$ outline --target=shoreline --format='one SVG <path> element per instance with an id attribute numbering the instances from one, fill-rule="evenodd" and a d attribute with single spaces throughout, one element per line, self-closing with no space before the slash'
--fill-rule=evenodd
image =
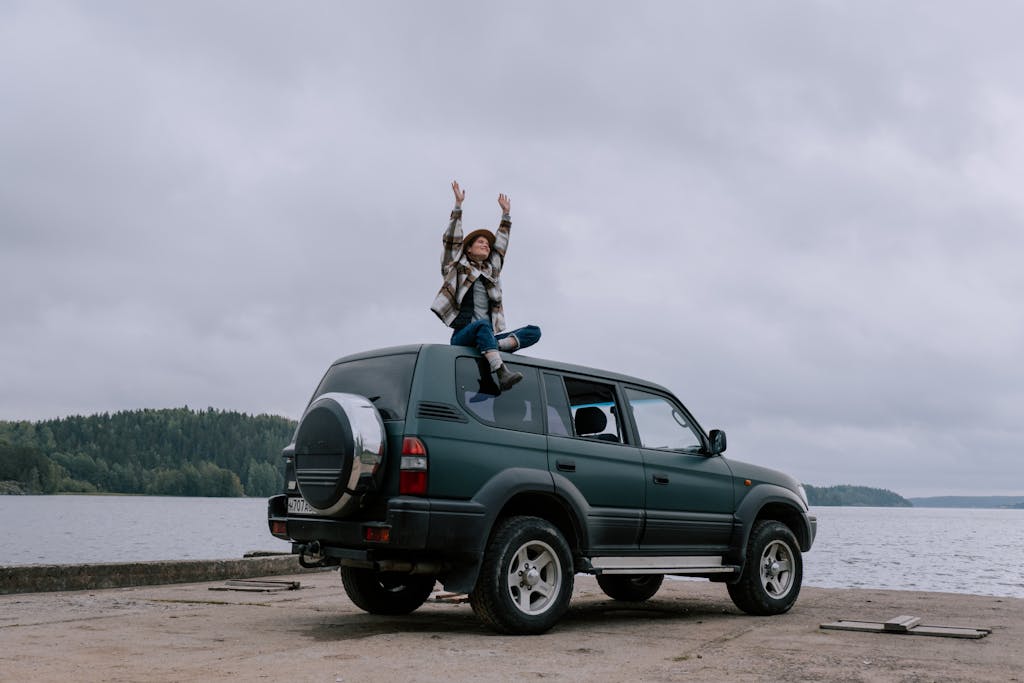
<path id="1" fill-rule="evenodd" d="M 304 573 L 323 570 L 302 568 L 299 564 L 297 554 L 252 553 L 238 559 L 149 561 L 110 563 L 6 565 L 0 566 L 0 595 L 97 590 L 119 588 L 153 586 Z"/>
<path id="2" fill-rule="evenodd" d="M 297 681 L 482 681 L 536 679 L 607 681 L 723 681 L 802 680 L 833 681 L 1024 681 L 1024 599 L 901 591 L 805 588 L 790 613 L 773 617 L 750 617 L 735 610 L 723 585 L 693 581 L 667 582 L 655 597 L 644 603 L 615 602 L 603 595 L 592 576 L 577 576 L 570 611 L 550 632 L 539 636 L 502 636 L 485 629 L 462 598 L 432 600 L 409 616 L 389 617 L 365 614 L 350 603 L 335 571 L 279 576 L 301 584 L 298 589 L 269 592 L 233 591 L 222 581 L 67 592 L 0 595 L 0 632 L 6 646 L 0 650 L 0 679 L 51 681 L 164 681 L 270 679 Z M 992 633 L 978 640 L 823 630 L 820 625 L 841 620 L 884 621 L 899 615 L 918 616 L 924 625 L 984 628 Z"/>
<path id="3" fill-rule="evenodd" d="M 0 595 L 91 590 L 162 585 L 331 571 L 337 568 L 304 568 L 299 565 L 297 556 L 286 552 L 252 551 L 239 558 L 180 560 L 143 560 L 127 562 L 55 564 L 51 563 L 0 565 Z M 900 587 L 858 586 L 822 586 L 804 582 L 803 588 L 821 590 L 859 590 L 956 595 L 971 597 L 1024 600 L 1024 596 L 987 593 L 967 593 Z M 682 583 L 701 583 L 700 579 L 666 576 L 666 580 Z"/>
<path id="4" fill-rule="evenodd" d="M 818 502 L 810 504 L 810 508 L 873 508 L 884 509 L 899 508 L 956 510 L 960 509 L 983 510 L 1024 510 L 1024 495 L 1007 495 L 1001 494 L 972 496 L 950 495 L 906 498 L 907 503 L 878 504 L 844 503 L 824 503 Z M 27 496 L 39 497 L 60 496 L 133 497 L 169 498 L 191 499 L 196 498 L 230 499 L 268 499 L 266 495 L 196 496 L 155 493 L 100 491 L 62 491 L 49 493 L 26 490 L 21 482 L 13 480 L 0 480 L 0 496 L 10 496 L 14 497 Z M 978 502 L 969 504 L 959 503 L 958 499 L 980 500 L 991 499 L 987 502 Z M 943 505 L 923 502 L 934 499 L 946 501 L 951 504 Z M 1012 503 L 996 503 L 995 500 L 1013 500 L 1018 502 Z M 920 501 L 915 505 L 914 500 Z"/>

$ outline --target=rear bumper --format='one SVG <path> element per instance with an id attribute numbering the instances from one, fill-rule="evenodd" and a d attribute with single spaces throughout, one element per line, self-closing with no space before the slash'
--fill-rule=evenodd
<path id="1" fill-rule="evenodd" d="M 317 541 L 326 556 L 354 558 L 369 553 L 367 557 L 392 558 L 426 554 L 435 557 L 479 556 L 483 549 L 480 544 L 486 539 L 485 510 L 482 505 L 468 501 L 441 500 L 411 497 L 390 498 L 384 520 L 353 520 L 307 515 L 288 515 L 287 510 L 287 496 L 282 494 L 268 499 L 268 523 L 273 534 L 274 522 L 285 523 L 286 535 L 274 534 L 300 545 Z M 387 542 L 366 541 L 367 530 L 386 528 L 390 534 Z"/>

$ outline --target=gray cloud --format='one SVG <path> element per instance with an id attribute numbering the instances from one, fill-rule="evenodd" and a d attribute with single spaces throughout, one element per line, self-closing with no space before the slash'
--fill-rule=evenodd
<path id="1" fill-rule="evenodd" d="M 451 200 L 447 184 L 456 177 L 468 188 L 467 224 L 494 225 L 498 191 L 512 195 L 515 224 L 504 286 L 511 323 L 537 322 L 546 334 L 535 354 L 644 376 L 675 389 L 706 426 L 728 428 L 733 456 L 787 469 L 810 484 L 864 483 L 905 493 L 1021 493 L 1022 373 L 1016 358 L 1024 341 L 1020 176 L 1024 170 L 1024 97 L 1017 30 L 1023 12 L 1014 3 L 760 3 L 739 7 L 646 2 L 632 8 L 613 3 L 516 4 L 186 3 L 159 6 L 113 3 L 8 3 L 0 7 L 0 239 L 0 306 L 0 419 L 37 419 L 75 413 L 182 404 L 296 415 L 333 357 L 377 346 L 448 338 L 428 307 L 438 283 L 438 246 Z"/>

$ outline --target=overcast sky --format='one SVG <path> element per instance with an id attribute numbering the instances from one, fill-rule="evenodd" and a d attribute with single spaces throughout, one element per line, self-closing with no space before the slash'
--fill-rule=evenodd
<path id="1" fill-rule="evenodd" d="M 777 468 L 815 485 L 858 484 L 888 488 L 905 495 L 1024 494 L 1024 230 L 1024 6 L 1014 2 L 430 2 L 0 2 L 0 420 L 34 420 L 107 411 L 184 406 L 298 416 L 330 361 L 352 352 L 412 342 L 447 342 L 449 332 L 428 309 L 440 283 L 440 238 L 452 204 L 451 179 L 464 185 L 466 228 L 497 226 L 499 191 L 511 196 L 513 231 L 503 281 L 509 323 L 541 325 L 545 336 L 529 354 L 637 375 L 672 388 L 706 427 L 727 430 L 731 457 Z"/>

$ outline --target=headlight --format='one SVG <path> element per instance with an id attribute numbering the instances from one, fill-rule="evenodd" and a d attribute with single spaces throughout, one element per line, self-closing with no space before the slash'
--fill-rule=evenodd
<path id="1" fill-rule="evenodd" d="M 809 507 L 809 501 L 805 489 L 803 485 L 798 485 L 797 492 L 800 497 L 806 506 Z"/>

